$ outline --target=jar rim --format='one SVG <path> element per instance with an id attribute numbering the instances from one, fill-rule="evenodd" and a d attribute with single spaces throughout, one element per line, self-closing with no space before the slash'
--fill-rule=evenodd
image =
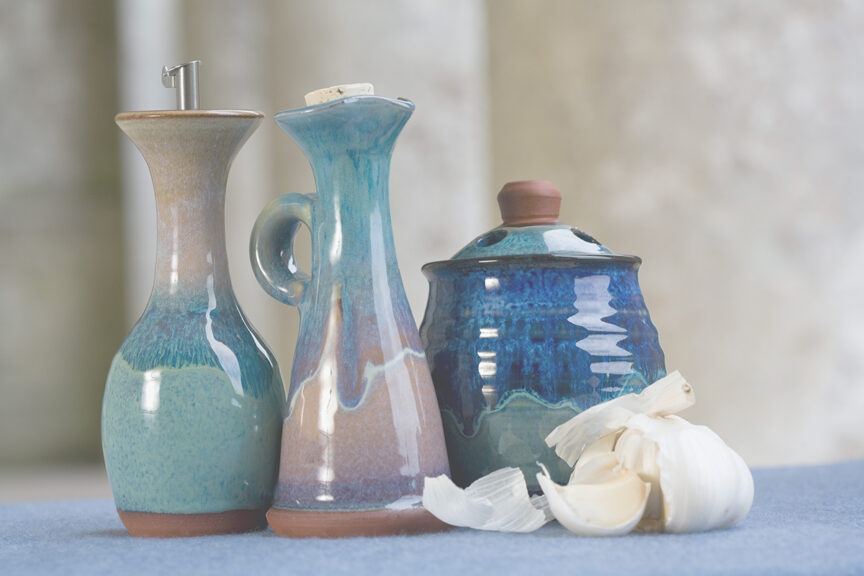
<path id="1" fill-rule="evenodd" d="M 577 256 L 567 255 L 543 254 L 541 255 L 505 255 L 501 256 L 443 260 L 430 262 L 422 266 L 421 270 L 425 273 L 442 268 L 481 268 L 490 267 L 494 265 L 521 264 L 525 267 L 542 267 L 561 268 L 604 263 L 614 263 L 627 264 L 639 266 L 642 262 L 640 257 L 633 255 L 611 254 L 586 254 Z"/>

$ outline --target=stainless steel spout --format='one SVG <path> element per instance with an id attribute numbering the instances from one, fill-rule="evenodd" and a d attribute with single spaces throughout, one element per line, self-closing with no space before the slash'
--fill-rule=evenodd
<path id="1" fill-rule="evenodd" d="M 170 88 L 176 88 L 176 95 L 177 109 L 182 110 L 194 110 L 199 108 L 198 81 L 198 67 L 200 59 L 189 62 L 169 67 L 165 66 L 162 71 L 162 81 L 164 86 Z"/>

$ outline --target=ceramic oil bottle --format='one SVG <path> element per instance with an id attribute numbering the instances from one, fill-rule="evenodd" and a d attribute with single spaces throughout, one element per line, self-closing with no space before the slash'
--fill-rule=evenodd
<path id="1" fill-rule="evenodd" d="M 155 279 L 149 303 L 113 360 L 107 380 L 102 412 L 102 433 L 105 462 L 119 516 L 130 533 L 139 536 L 188 536 L 248 531 L 265 527 L 265 512 L 270 506 L 277 474 L 284 391 L 276 361 L 241 311 L 233 292 L 227 264 L 224 225 L 224 199 L 229 165 L 242 145 L 261 122 L 262 115 L 258 112 L 197 109 L 197 61 L 162 71 L 165 84 L 178 88 L 178 110 L 120 113 L 115 122 L 132 139 L 149 165 L 156 196 L 158 231 Z"/>
<path id="2" fill-rule="evenodd" d="M 554 428 L 594 405 L 640 390 L 665 375 L 665 362 L 657 331 L 650 318 L 638 280 L 639 257 L 615 253 L 578 228 L 559 222 L 561 194 L 550 181 L 534 180 L 507 183 L 498 194 L 502 225 L 475 238 L 451 259 L 427 264 L 422 268 L 431 285 L 421 333 L 440 404 L 453 481 L 463 487 L 502 467 L 521 467 L 531 492 L 541 492 L 537 480 L 538 462 L 544 465 L 557 483 L 566 484 L 573 470 L 543 440 Z"/>
<path id="3" fill-rule="evenodd" d="M 407 101 L 374 96 L 369 85 L 329 88 L 321 103 L 314 103 L 319 94 L 307 95 L 307 107 L 278 113 L 275 121 L 301 148 L 312 165 L 317 191 L 315 195 L 288 194 L 277 199 L 260 214 L 251 239 L 251 256 L 257 277 L 269 295 L 300 310 L 300 325 L 283 428 L 280 474 L 273 507 L 268 513 L 269 524 L 279 535 L 329 537 L 423 532 L 446 528 L 420 505 L 424 477 L 449 472 L 443 430 L 430 373 L 398 269 L 391 226 L 388 192 L 390 158 L 397 136 L 413 112 L 413 104 Z M 312 241 L 312 275 L 305 274 L 293 264 L 293 237 L 300 223 L 310 228 Z"/>

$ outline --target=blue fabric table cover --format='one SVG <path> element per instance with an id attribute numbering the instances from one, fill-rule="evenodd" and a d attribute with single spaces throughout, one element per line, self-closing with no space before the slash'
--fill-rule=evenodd
<path id="1" fill-rule="evenodd" d="M 450 575 L 491 574 L 553 574 L 634 576 L 649 574 L 864 574 L 864 460 L 816 467 L 754 470 L 756 497 L 748 518 L 732 530 L 684 535 L 654 535 L 634 534 L 617 538 L 578 538 L 553 523 L 529 535 L 492 533 L 459 529 L 434 535 L 342 540 L 294 540 L 279 538 L 270 531 L 241 535 L 168 540 L 136 539 L 126 534 L 110 500 L 31 503 L 0 506 L 0 575 L 40 574 L 300 574 L 308 576 L 387 574 L 443 574 Z"/>

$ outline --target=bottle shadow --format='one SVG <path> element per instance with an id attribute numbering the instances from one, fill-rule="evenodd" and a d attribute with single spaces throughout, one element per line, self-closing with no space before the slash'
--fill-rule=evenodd
<path id="1" fill-rule="evenodd" d="M 123 529 L 109 529 L 105 530 L 97 530 L 87 531 L 77 534 L 81 537 L 113 538 L 133 538 Z"/>

